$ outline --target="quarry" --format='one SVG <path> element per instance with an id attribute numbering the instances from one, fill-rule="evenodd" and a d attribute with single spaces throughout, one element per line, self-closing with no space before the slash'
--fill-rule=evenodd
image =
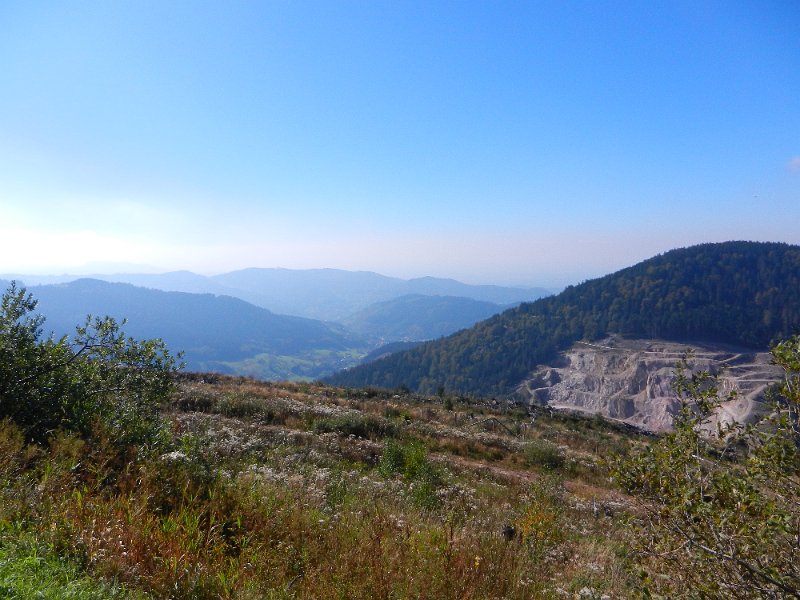
<path id="1" fill-rule="evenodd" d="M 720 396 L 726 398 L 733 393 L 732 399 L 722 402 L 715 413 L 715 421 L 710 426 L 750 422 L 766 409 L 765 394 L 768 388 L 780 380 L 780 369 L 773 365 L 769 353 L 716 345 L 679 343 L 661 340 L 626 339 L 620 336 L 611 336 L 595 343 L 578 342 L 551 364 L 538 367 L 530 377 L 519 386 L 519 392 L 525 402 L 530 405 L 595 414 L 651 432 L 669 431 L 682 403 L 673 388 L 678 362 L 685 356 L 691 371 L 707 371 L 718 376 Z"/>

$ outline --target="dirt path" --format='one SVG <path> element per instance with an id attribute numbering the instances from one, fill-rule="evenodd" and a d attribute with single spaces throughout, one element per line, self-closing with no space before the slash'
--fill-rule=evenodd
<path id="1" fill-rule="evenodd" d="M 489 463 L 470 459 L 458 456 L 435 453 L 430 456 L 435 461 L 441 462 L 457 468 L 483 472 L 493 476 L 511 481 L 532 483 L 540 478 L 540 474 L 527 470 L 519 470 Z M 565 489 L 572 494 L 584 499 L 595 499 L 599 502 L 614 502 L 629 505 L 632 500 L 629 496 L 617 491 L 574 480 L 566 480 L 564 484 Z"/>

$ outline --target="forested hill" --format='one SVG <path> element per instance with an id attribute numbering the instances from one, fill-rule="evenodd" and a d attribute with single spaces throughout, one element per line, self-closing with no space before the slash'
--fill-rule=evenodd
<path id="1" fill-rule="evenodd" d="M 338 385 L 396 388 L 404 385 L 423 392 L 432 392 L 443 386 L 447 391 L 480 395 L 508 395 L 536 365 L 547 361 L 576 341 L 597 339 L 609 333 L 681 341 L 719 342 L 766 350 L 770 342 L 800 331 L 800 246 L 777 243 L 727 242 L 707 244 L 671 251 L 615 273 L 565 289 L 562 293 L 511 309 L 456 334 L 331 376 L 330 381 Z"/>
<path id="2" fill-rule="evenodd" d="M 39 303 L 37 309 L 45 317 L 44 334 L 53 331 L 57 336 L 74 333 L 75 324 L 83 322 L 87 313 L 112 316 L 118 320 L 127 319 L 124 331 L 135 338 L 162 338 L 174 352 L 185 351 L 185 361 L 189 370 L 226 370 L 225 364 L 264 354 L 280 356 L 295 356 L 317 350 L 344 351 L 360 345 L 360 341 L 334 327 L 318 321 L 276 314 L 232 297 L 169 292 L 141 288 L 126 284 L 84 279 L 63 284 L 31 287 L 30 291 Z"/>
<path id="3" fill-rule="evenodd" d="M 415 295 L 408 295 L 371 305 L 340 321 L 349 330 L 367 339 L 378 339 L 388 341 L 418 341 L 435 339 L 465 328 L 500 312 L 509 307 L 462 297 Z"/>

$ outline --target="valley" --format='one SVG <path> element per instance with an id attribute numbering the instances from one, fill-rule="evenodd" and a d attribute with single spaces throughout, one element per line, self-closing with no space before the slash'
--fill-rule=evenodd
<path id="1" fill-rule="evenodd" d="M 800 250 L 790 245 L 729 242 L 676 250 L 607 276 L 570 287 L 559 294 L 536 299 L 545 290 L 474 286 L 436 278 L 399 280 L 372 273 L 331 270 L 248 269 L 214 277 L 181 272 L 158 275 L 121 275 L 107 278 L 127 279 L 138 284 L 82 279 L 31 287 L 46 318 L 45 327 L 57 336 L 68 334 L 89 313 L 127 319 L 126 332 L 138 338 L 158 337 L 183 355 L 187 370 L 217 372 L 274 381 L 324 380 L 337 385 L 406 389 L 428 394 L 443 391 L 475 398 L 492 396 L 526 404 L 597 414 L 651 431 L 668 430 L 679 406 L 672 390 L 672 371 L 683 352 L 693 348 L 696 369 L 729 366 L 724 381 L 741 394 L 720 413 L 724 422 L 756 415 L 760 398 L 776 371 L 766 364 L 769 341 L 789 335 L 800 326 L 800 307 L 794 289 L 800 282 Z M 296 313 L 348 316 L 326 321 L 274 312 L 264 307 L 268 295 L 273 306 L 293 305 Z M 242 298 L 261 299 L 261 307 Z M 446 292 L 459 292 L 470 296 L 441 295 Z M 512 302 L 500 305 L 485 298 Z M 193 291 L 165 291 L 156 287 Z"/>
<path id="2" fill-rule="evenodd" d="M 39 2 L 0 2 L 0 600 L 800 600 L 800 0 L 727 2 L 361 1 Z"/>
<path id="3" fill-rule="evenodd" d="M 346 324 L 277 314 L 232 296 L 170 292 L 90 279 L 32 287 L 35 298 L 12 286 L 3 298 L 0 377 L 0 589 L 12 597 L 57 596 L 66 584 L 81 598 L 373 598 L 553 598 L 681 597 L 685 589 L 703 589 L 703 597 L 727 598 L 731 589 L 744 589 L 743 597 L 795 597 L 800 579 L 797 540 L 797 417 L 800 338 L 789 335 L 766 352 L 772 341 L 798 328 L 796 284 L 800 277 L 800 253 L 795 246 L 732 243 L 679 250 L 540 300 L 506 308 L 460 297 L 406 295 L 365 308 Z M 462 330 L 427 342 L 396 341 L 374 348 L 383 336 L 401 338 L 424 323 L 453 326 L 461 307 L 467 321 L 496 306 L 503 311 Z M 186 351 L 187 370 L 180 370 L 161 341 L 129 339 L 109 321 L 90 320 L 74 342 L 59 337 L 87 311 L 128 319 L 125 332 L 137 337 L 158 336 Z M 686 379 L 676 388 L 676 372 L 685 357 Z M 765 402 L 767 388 L 775 388 L 774 404 Z M 327 382 L 307 381 L 328 370 Z"/>
<path id="4" fill-rule="evenodd" d="M 336 269 L 315 269 L 301 270 L 270 268 L 252 268 L 207 277 L 187 271 L 181 271 L 159 274 L 112 274 L 40 276 L 25 274 L 12 274 L 0 275 L 0 279 L 21 281 L 27 286 L 69 283 L 79 279 L 92 279 L 115 283 L 126 283 L 139 287 L 163 291 L 235 297 L 275 313 L 325 321 L 342 321 L 374 304 L 390 301 L 404 296 L 453 297 L 506 306 L 550 295 L 553 291 L 540 287 L 520 288 L 491 285 L 470 285 L 451 279 L 421 277 L 407 280 L 364 271 L 348 271 Z"/>
<path id="5" fill-rule="evenodd" d="M 75 325 L 83 322 L 87 314 L 125 319 L 127 333 L 136 337 L 161 338 L 176 351 L 182 351 L 187 370 L 213 371 L 268 380 L 315 380 L 359 364 L 366 355 L 383 345 L 401 341 L 415 342 L 438 338 L 471 325 L 509 307 L 476 298 L 508 300 L 539 297 L 545 290 L 466 285 L 455 281 L 427 278 L 406 281 L 373 274 L 330 270 L 303 271 L 252 269 L 213 278 L 183 272 L 160 275 L 124 275 L 87 278 L 3 275 L 6 285 L 13 277 L 28 285 L 40 302 L 40 310 L 46 317 L 45 328 L 57 336 L 73 334 Z M 466 297 L 439 295 L 444 292 L 462 292 Z M 265 306 L 288 311 L 281 315 Z M 326 320 L 302 315 L 323 315 Z"/>

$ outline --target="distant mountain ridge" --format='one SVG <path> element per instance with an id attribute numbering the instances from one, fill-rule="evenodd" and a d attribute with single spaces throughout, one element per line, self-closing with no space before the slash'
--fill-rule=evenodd
<path id="1" fill-rule="evenodd" d="M 275 314 L 234 297 L 162 291 L 138 287 L 125 283 L 113 283 L 90 279 L 81 279 L 67 283 L 28 287 L 39 303 L 36 310 L 46 318 L 43 329 L 45 333 L 53 331 L 57 336 L 74 333 L 76 325 L 83 323 L 87 314 L 128 320 L 123 331 L 136 338 L 162 338 L 173 352 L 184 351 L 188 370 L 249 374 L 236 367 L 236 362 L 251 360 L 258 356 L 283 357 L 306 357 L 303 373 L 286 372 L 284 377 L 301 376 L 315 377 L 334 368 L 338 356 L 348 356 L 356 349 L 360 355 L 367 347 L 362 340 L 346 332 L 340 327 L 305 318 Z M 314 362 L 322 352 L 322 360 Z"/>
<path id="2" fill-rule="evenodd" d="M 457 296 L 479 301 L 505 305 L 534 300 L 551 293 L 545 288 L 520 288 L 485 285 L 469 285 L 450 279 L 428 277 L 406 280 L 364 271 L 349 271 L 334 269 L 311 269 L 307 270 L 251 268 L 213 276 L 205 276 L 186 271 L 179 271 L 161 274 L 134 274 L 94 275 L 90 278 L 111 282 L 124 283 L 166 291 L 226 295 L 236 297 L 276 313 L 330 321 L 344 319 L 372 304 L 411 294 L 422 294 L 430 296 Z M 28 285 L 66 283 L 83 277 L 67 275 L 54 276 L 0 275 L 4 279 L 21 281 Z"/>
<path id="3" fill-rule="evenodd" d="M 364 356 L 381 345 L 398 340 L 430 339 L 458 330 L 501 310 L 502 306 L 463 298 L 415 295 L 387 301 L 365 309 L 353 316 L 347 324 L 277 314 L 232 296 L 156 290 L 131 284 L 84 278 L 75 281 L 28 287 L 39 302 L 39 312 L 46 317 L 45 333 L 52 331 L 57 335 L 72 335 L 77 324 L 82 324 L 87 314 L 127 320 L 126 333 L 137 338 L 163 338 L 174 352 L 184 351 L 188 370 L 217 371 L 274 380 L 289 379 L 316 379 L 360 362 Z M 184 286 L 197 286 L 199 276 L 187 272 L 176 274 Z M 147 285 L 150 276 L 139 276 L 136 282 Z M 379 354 L 387 354 L 391 349 L 382 349 Z"/>
<path id="4" fill-rule="evenodd" d="M 429 296 L 418 294 L 411 294 L 390 300 L 374 303 L 339 322 L 350 330 L 368 340 L 379 340 L 384 343 L 398 341 L 423 341 L 437 338 L 468 327 L 509 307 L 489 302 L 484 302 L 461 297 L 445 296 Z"/>
<path id="5" fill-rule="evenodd" d="M 331 376 L 328 381 L 340 385 L 396 388 L 404 385 L 422 392 L 434 392 L 440 385 L 449 391 L 483 395 L 510 395 L 532 371 L 578 340 L 595 340 L 609 334 L 683 341 L 721 342 L 765 351 L 772 341 L 800 331 L 800 249 L 797 245 L 750 242 L 724 242 L 674 250 L 609 275 L 568 288 L 560 294 L 523 304 L 455 334 Z"/>

